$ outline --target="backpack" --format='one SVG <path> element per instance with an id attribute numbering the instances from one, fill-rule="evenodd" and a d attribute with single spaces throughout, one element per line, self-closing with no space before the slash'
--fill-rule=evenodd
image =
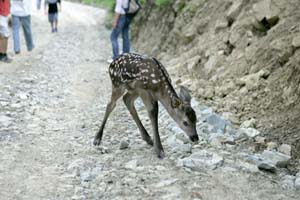
<path id="1" fill-rule="evenodd" d="M 141 8 L 141 6 L 139 0 L 128 0 L 128 4 L 127 8 L 124 9 L 127 15 L 129 15 L 133 16 L 137 14 Z"/>

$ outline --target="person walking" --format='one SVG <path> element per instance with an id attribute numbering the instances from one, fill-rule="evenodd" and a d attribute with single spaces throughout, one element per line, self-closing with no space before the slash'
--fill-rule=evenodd
<path id="1" fill-rule="evenodd" d="M 27 49 L 28 51 L 32 51 L 34 47 L 32 36 L 31 23 L 31 15 L 32 11 L 31 0 L 11 0 L 11 5 L 12 25 L 13 32 L 14 50 L 15 54 L 19 54 L 20 52 L 20 38 L 19 33 L 20 25 L 22 26 L 25 38 Z"/>
<path id="2" fill-rule="evenodd" d="M 37 10 L 40 10 L 41 6 L 42 0 L 36 0 L 36 4 Z"/>
<path id="3" fill-rule="evenodd" d="M 58 28 L 58 11 L 61 11 L 61 0 L 45 0 L 45 14 L 47 14 L 47 6 L 48 8 L 48 21 L 50 22 L 51 26 L 51 32 L 53 33 L 58 31 L 57 26 Z"/>
<path id="4" fill-rule="evenodd" d="M 4 62 L 9 63 L 12 61 L 7 55 L 8 37 L 9 39 L 10 32 L 8 26 L 9 5 L 9 0 L 0 0 L 0 61 Z"/>
<path id="5" fill-rule="evenodd" d="M 117 58 L 119 54 L 119 50 L 118 39 L 119 34 L 122 33 L 123 47 L 123 53 L 127 53 L 130 52 L 129 28 L 130 23 L 132 19 L 132 17 L 128 15 L 126 15 L 125 9 L 129 8 L 128 7 L 128 0 L 116 0 L 116 3 L 114 11 L 115 12 L 114 16 L 113 25 L 113 29 L 110 36 L 111 41 L 112 45 L 112 52 L 113 54 L 112 58 L 113 60 Z"/>

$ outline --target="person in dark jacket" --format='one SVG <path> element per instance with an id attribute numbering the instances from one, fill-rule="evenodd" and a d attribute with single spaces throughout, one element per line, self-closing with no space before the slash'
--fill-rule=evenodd
<path id="1" fill-rule="evenodd" d="M 58 31 L 57 27 L 58 25 L 58 11 L 61 11 L 61 0 L 45 0 L 45 14 L 47 14 L 47 7 L 48 9 L 48 19 L 51 25 L 51 29 L 52 33 Z"/>

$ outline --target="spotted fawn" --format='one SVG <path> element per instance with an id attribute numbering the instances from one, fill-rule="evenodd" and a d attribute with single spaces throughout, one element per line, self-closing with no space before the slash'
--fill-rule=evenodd
<path id="1" fill-rule="evenodd" d="M 110 101 L 107 106 L 105 115 L 99 131 L 96 135 L 94 141 L 94 145 L 99 145 L 102 139 L 104 127 L 109 116 L 115 107 L 118 99 L 123 96 L 123 100 L 139 129 L 142 137 L 149 145 L 154 145 L 155 152 L 159 158 L 163 158 L 165 156 L 159 135 L 158 124 L 158 101 L 163 105 L 169 114 L 179 126 L 189 137 L 191 141 L 197 141 L 199 140 L 196 129 L 196 122 L 197 120 L 195 112 L 191 106 L 191 97 L 186 88 L 181 86 L 179 96 L 178 96 L 171 83 L 171 80 L 164 66 L 156 59 L 133 53 L 126 53 L 121 55 L 112 62 L 109 67 L 109 73 L 112 83 L 112 93 Z M 135 109 L 134 102 L 139 96 L 141 98 L 147 110 L 151 121 L 153 132 L 154 143 L 141 122 Z"/>

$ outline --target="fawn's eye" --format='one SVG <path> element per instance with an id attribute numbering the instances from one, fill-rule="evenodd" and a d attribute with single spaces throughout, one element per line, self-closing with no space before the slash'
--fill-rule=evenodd
<path id="1" fill-rule="evenodd" d="M 184 126 L 188 126 L 188 122 L 184 121 L 183 124 Z"/>

